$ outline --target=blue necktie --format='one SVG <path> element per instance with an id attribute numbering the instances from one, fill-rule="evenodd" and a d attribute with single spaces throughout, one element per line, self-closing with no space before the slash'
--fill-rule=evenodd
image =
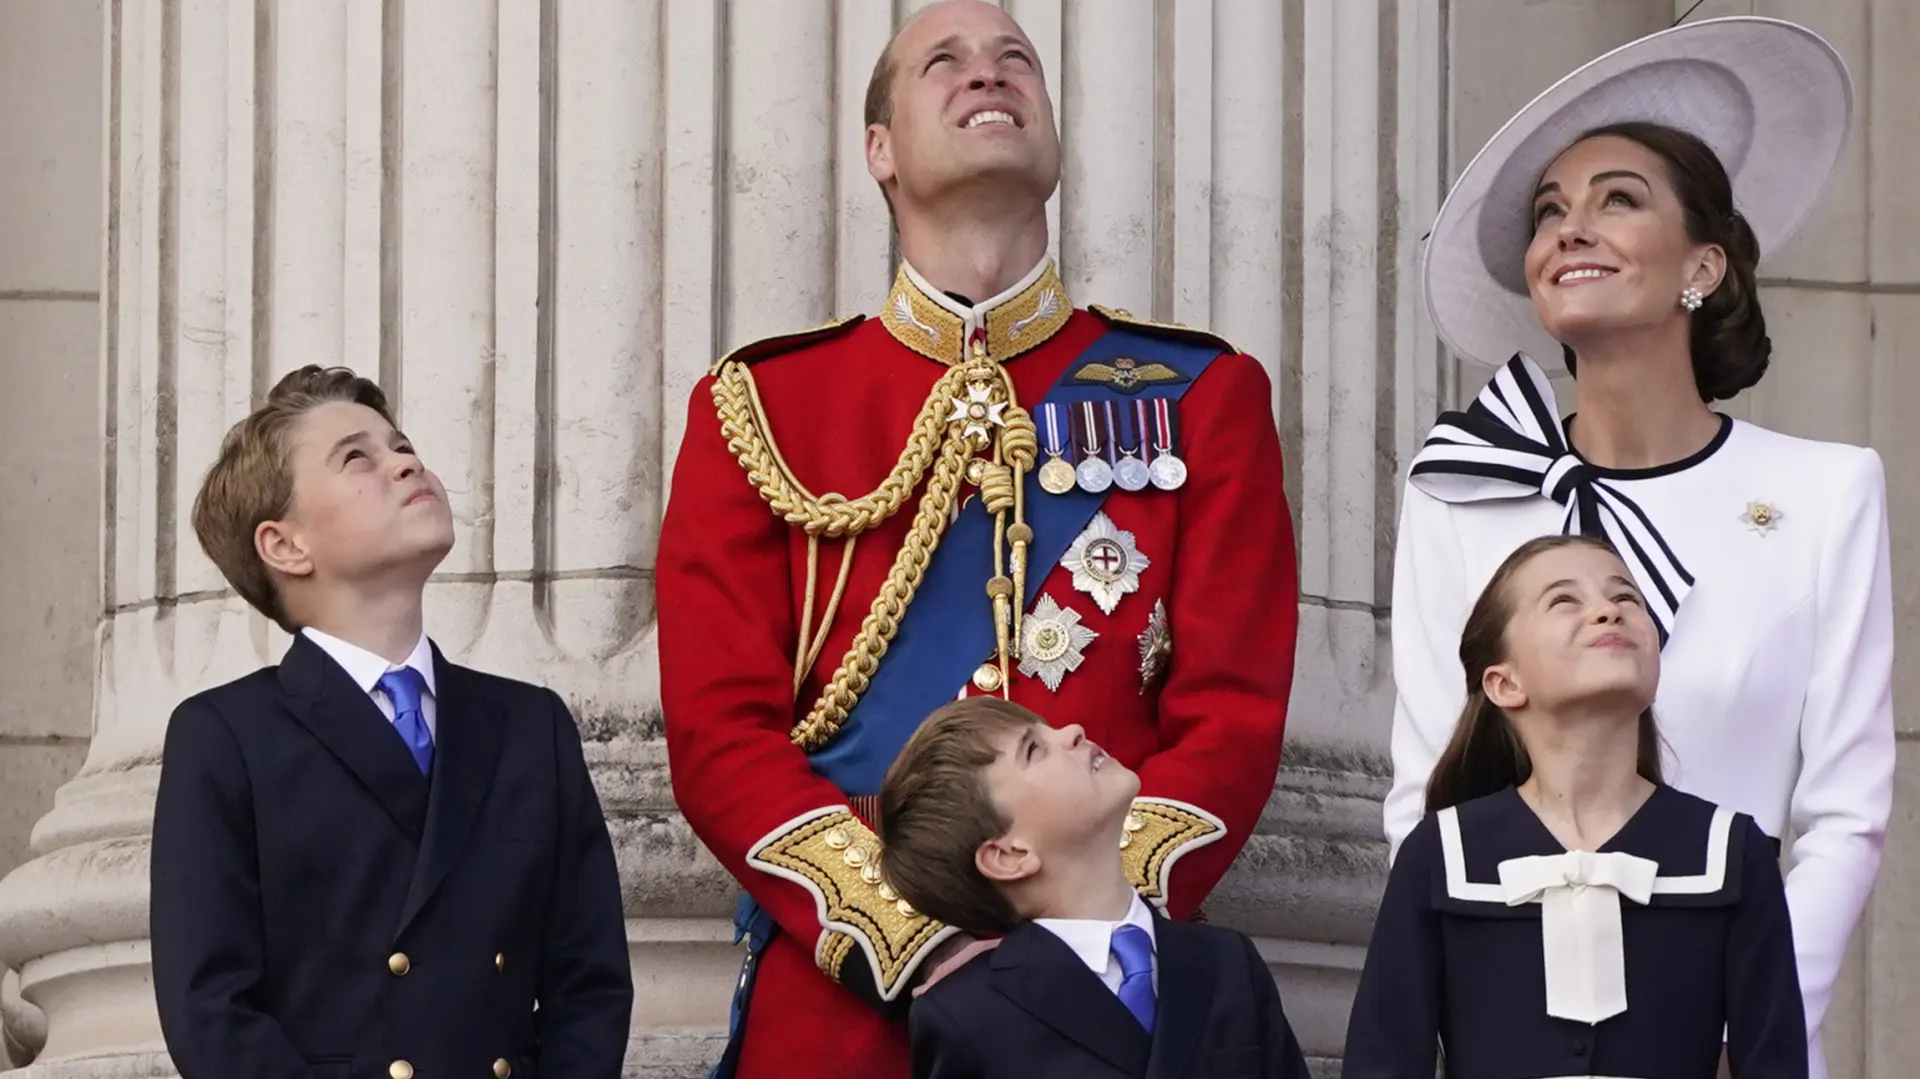
<path id="1" fill-rule="evenodd" d="M 434 752 L 433 739 L 426 725 L 422 708 L 425 680 L 418 671 L 408 667 L 386 672 L 377 683 L 393 703 L 395 712 L 394 727 L 411 753 L 423 775 L 430 773 Z"/>
<path id="2" fill-rule="evenodd" d="M 1123 977 L 1118 989 L 1118 998 L 1150 1033 L 1154 1030 L 1156 1003 L 1152 972 L 1153 943 L 1146 930 L 1134 925 L 1123 925 L 1114 931 L 1110 949 L 1120 964 Z"/>

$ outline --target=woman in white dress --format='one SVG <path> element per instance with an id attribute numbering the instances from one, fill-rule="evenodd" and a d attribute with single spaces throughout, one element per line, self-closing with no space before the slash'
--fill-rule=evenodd
<path id="1" fill-rule="evenodd" d="M 1817 1036 L 1845 950 L 1875 880 L 1890 806 L 1895 755 L 1891 708 L 1892 623 L 1883 469 L 1873 450 L 1788 436 L 1716 413 L 1710 405 L 1757 383 L 1771 360 L 1755 271 L 1807 219 L 1836 163 L 1851 120 L 1852 82 L 1831 46 L 1803 28 L 1772 19 L 1730 18 L 1683 25 L 1617 49 L 1561 80 L 1510 121 L 1469 165 L 1439 212 L 1424 268 L 1429 308 L 1440 336 L 1463 358 L 1501 366 L 1467 412 L 1443 415 L 1411 467 L 1398 531 L 1392 625 L 1397 700 L 1385 831 L 1395 851 L 1421 817 L 1428 775 L 1448 740 L 1467 691 L 1456 650 L 1470 606 L 1502 559 L 1528 539 L 1555 531 L 1605 535 L 1631 567 L 1665 642 L 1656 709 L 1668 749 L 1666 778 L 1675 788 L 1750 815 L 1777 842 L 1794 833 L 1787 885 L 1814 1077 L 1826 1075 Z M 1545 371 L 1523 352 L 1545 330 L 1576 380 L 1575 406 L 1564 423 Z"/>

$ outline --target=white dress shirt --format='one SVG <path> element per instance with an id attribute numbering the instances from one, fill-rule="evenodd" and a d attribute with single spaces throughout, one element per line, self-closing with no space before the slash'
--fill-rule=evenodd
<path id="1" fill-rule="evenodd" d="M 437 709 L 434 665 L 428 637 L 423 633 L 404 664 L 395 665 L 376 654 L 307 626 L 300 631 L 327 653 L 372 700 L 390 723 L 396 719 L 396 710 L 393 702 L 378 684 L 381 677 L 390 671 L 408 667 L 420 673 L 426 685 L 421 704 L 422 716 L 430 736 L 437 742 Z"/>
<path id="2" fill-rule="evenodd" d="M 1129 911 L 1122 920 L 1036 918 L 1035 924 L 1059 937 L 1102 981 L 1110 990 L 1117 993 L 1123 976 L 1119 962 L 1112 952 L 1112 938 L 1115 931 L 1126 924 L 1141 927 L 1153 943 L 1155 955 L 1153 976 L 1156 993 L 1158 973 L 1157 952 L 1157 936 L 1154 929 L 1154 915 L 1145 902 L 1135 893 Z"/>
<path id="3" fill-rule="evenodd" d="M 1891 808 L 1896 743 L 1890 691 L 1893 649 L 1888 530 L 1882 464 L 1872 449 L 1801 439 L 1735 420 L 1723 439 L 1683 463 L 1643 470 L 1596 469 L 1602 479 L 1634 500 L 1695 579 L 1664 649 L 1654 711 L 1664 740 L 1666 781 L 1682 791 L 1750 815 L 1774 838 L 1795 832 L 1786 883 L 1807 1020 L 1816 1040 L 1847 946 L 1875 880 Z M 1449 505 L 1409 485 L 1404 490 L 1393 591 L 1392 646 L 1398 700 L 1392 734 L 1393 786 L 1386 800 L 1385 831 L 1395 850 L 1422 817 L 1426 780 L 1452 731 L 1467 691 L 1457 651 L 1466 615 L 1497 565 L 1523 541 L 1559 531 L 1564 509 L 1543 496 Z M 1765 529 L 1751 524 L 1750 502 L 1767 505 L 1774 519 Z"/>

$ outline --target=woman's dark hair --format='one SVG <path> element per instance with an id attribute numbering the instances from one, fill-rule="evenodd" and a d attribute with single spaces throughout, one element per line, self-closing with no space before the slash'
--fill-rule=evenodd
<path id="1" fill-rule="evenodd" d="M 1691 315 L 1691 357 L 1696 385 L 1703 401 L 1729 399 L 1758 382 L 1769 366 L 1771 347 L 1758 294 L 1756 271 L 1760 247 L 1748 221 L 1735 210 L 1730 180 L 1722 162 L 1705 142 L 1689 133 L 1660 124 L 1645 122 L 1624 122 L 1591 129 L 1574 142 L 1608 136 L 1626 139 L 1646 148 L 1663 162 L 1668 180 L 1680 201 L 1688 240 L 1720 246 L 1726 254 L 1726 272 L 1720 284 Z M 1568 371 L 1575 374 L 1576 358 L 1571 347 L 1561 346 Z"/>
<path id="2" fill-rule="evenodd" d="M 1520 546 L 1499 566 L 1472 609 L 1462 633 L 1459 655 L 1466 679 L 1467 698 L 1451 738 L 1429 777 L 1425 807 L 1428 814 L 1524 783 L 1531 773 L 1531 762 L 1507 714 L 1487 698 L 1481 685 L 1487 668 L 1507 660 L 1506 630 L 1514 612 L 1509 583 L 1519 569 L 1538 555 L 1561 548 L 1583 546 L 1614 553 L 1614 548 L 1602 539 L 1581 535 L 1551 535 L 1534 539 Z M 1638 773 L 1653 783 L 1661 783 L 1660 737 L 1650 708 L 1639 715 Z"/>

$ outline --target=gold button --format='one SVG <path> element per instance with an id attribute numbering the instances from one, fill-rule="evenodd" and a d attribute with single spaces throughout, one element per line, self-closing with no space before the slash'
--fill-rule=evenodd
<path id="1" fill-rule="evenodd" d="M 404 1060 L 397 1060 L 389 1065 L 388 1073 L 391 1079 L 412 1079 L 414 1072 L 412 1065 Z"/>
<path id="2" fill-rule="evenodd" d="M 510 1064 L 505 1058 L 495 1060 L 492 1069 L 493 1075 L 498 1079 L 508 1079 L 511 1074 L 511 1068 Z"/>
<path id="3" fill-rule="evenodd" d="M 497 971 L 504 971 L 505 958 L 503 953 L 497 953 L 494 959 L 494 964 Z"/>
<path id="4" fill-rule="evenodd" d="M 973 686 L 984 693 L 992 693 L 997 691 L 1001 688 L 1003 681 L 1000 669 L 995 663 L 986 663 L 977 668 L 972 678 Z"/>
<path id="5" fill-rule="evenodd" d="M 849 867 L 857 869 L 868 862 L 868 852 L 863 846 L 852 846 L 843 853 L 843 860 Z"/>
<path id="6" fill-rule="evenodd" d="M 828 830 L 824 835 L 823 840 L 830 849 L 837 850 L 846 850 L 853 842 L 851 833 L 845 828 L 837 826 Z"/>
<path id="7" fill-rule="evenodd" d="M 404 953 L 396 952 L 389 956 L 388 966 L 391 973 L 396 976 L 404 976 L 411 970 L 410 958 Z"/>

